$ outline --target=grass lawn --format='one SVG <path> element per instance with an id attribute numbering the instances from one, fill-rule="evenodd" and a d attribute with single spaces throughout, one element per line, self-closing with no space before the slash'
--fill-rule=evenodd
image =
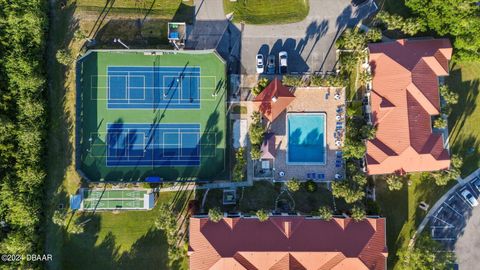
<path id="1" fill-rule="evenodd" d="M 447 191 L 456 183 L 453 181 L 446 186 L 437 186 L 433 181 L 421 179 L 420 173 L 410 175 L 411 185 L 409 186 L 405 184 L 401 190 L 397 191 L 389 191 L 386 184 L 385 180 L 379 177 L 376 178 L 376 186 L 377 200 L 381 208 L 381 215 L 387 218 L 387 244 L 389 253 L 388 260 L 388 265 L 389 269 L 401 269 L 397 262 L 398 258 L 396 254 L 400 248 L 407 246 L 416 229 L 426 215 L 426 212 L 417 207 L 422 200 L 431 206 Z"/>
<path id="2" fill-rule="evenodd" d="M 464 177 L 480 167 L 480 87 L 480 62 L 461 63 L 453 64 L 452 68 L 450 72 L 450 76 L 446 77 L 446 82 L 451 90 L 459 94 L 459 101 L 457 105 L 452 106 L 452 112 L 449 117 L 450 144 L 452 152 L 463 157 L 464 163 L 462 170 L 462 176 Z"/>
<path id="3" fill-rule="evenodd" d="M 224 0 L 224 7 L 226 15 L 233 12 L 233 20 L 236 22 L 244 22 L 247 24 L 277 24 L 298 22 L 303 20 L 308 15 L 309 9 L 308 1 L 304 0 L 241 0 L 234 2 L 228 0 Z"/>
<path id="4" fill-rule="evenodd" d="M 273 184 L 267 181 L 255 181 L 252 187 L 241 188 L 237 189 L 238 204 L 234 206 L 223 206 L 221 211 L 240 211 L 244 213 L 255 213 L 258 209 L 275 210 L 275 200 L 280 194 L 280 184 Z M 320 185 L 315 192 L 308 192 L 302 187 L 299 191 L 291 193 L 295 203 L 295 210 L 307 215 L 316 212 L 320 206 L 327 205 L 334 209 L 331 191 Z M 207 210 L 212 207 L 222 206 L 222 199 L 223 191 L 220 189 L 212 189 L 208 193 L 204 208 Z M 336 206 L 339 213 L 348 208 L 344 201 L 336 199 Z M 283 193 L 278 199 L 292 200 L 287 194 Z M 201 190 L 197 196 L 201 200 L 205 191 Z"/>
<path id="5" fill-rule="evenodd" d="M 52 254 L 55 259 L 47 264 L 47 269 L 70 269 L 62 264 L 65 260 L 61 258 L 81 256 L 72 246 L 82 245 L 85 240 L 85 247 L 93 248 L 97 239 L 94 233 L 101 232 L 107 232 L 106 226 L 114 227 L 117 216 L 119 224 L 126 224 L 128 220 L 140 219 L 144 218 L 133 213 L 126 213 L 119 215 L 100 214 L 95 216 L 87 227 L 87 236 L 65 236 L 64 232 L 51 222 L 51 216 L 60 203 L 67 205 L 68 195 L 76 192 L 81 182 L 81 177 L 76 173 L 75 166 L 75 98 L 76 94 L 74 64 L 65 67 L 56 61 L 55 54 L 59 49 L 69 48 L 74 55 L 78 54 L 85 40 L 79 39 L 74 39 L 74 33 L 80 30 L 91 37 L 95 36 L 99 47 L 105 46 L 112 47 L 110 36 L 119 36 L 123 41 L 124 36 L 129 37 L 125 41 L 138 41 L 128 45 L 141 44 L 143 48 L 156 48 L 160 46 L 159 42 L 167 43 L 163 29 L 166 29 L 166 22 L 178 18 L 191 18 L 193 14 L 193 1 L 172 0 L 158 1 L 142 1 L 148 4 L 153 2 L 162 7 L 153 12 L 131 9 L 127 12 L 112 12 L 108 8 L 103 11 L 106 1 L 102 0 L 91 1 L 87 0 L 78 1 L 68 0 L 64 8 L 60 8 L 60 1 L 53 1 L 50 10 L 49 39 L 47 44 L 48 76 L 48 114 L 49 118 L 47 154 L 46 160 L 47 176 L 45 187 L 44 220 L 45 253 Z M 151 241 L 150 245 L 156 245 L 161 236 L 155 236 L 158 232 L 147 233 L 149 229 L 138 227 L 134 236 L 128 241 L 122 237 L 128 237 L 128 233 L 116 232 L 115 249 L 133 249 L 137 246 L 148 246 L 147 240 L 151 237 L 159 238 Z M 120 7 L 127 3 L 131 6 L 140 1 L 130 0 L 108 1 Z M 144 23 L 142 27 L 130 27 L 140 20 Z M 148 39 L 135 39 L 139 33 Z M 151 215 L 153 212 L 140 212 L 138 215 Z M 127 252 L 130 257 L 134 256 L 135 252 Z M 97 245 L 96 251 L 101 252 Z M 177 5 L 177 11 L 172 6 Z M 97 6 L 100 8 L 87 8 L 92 7 Z M 104 240 L 104 244 L 110 243 Z M 147 237 L 138 237 L 142 235 Z"/>
<path id="6" fill-rule="evenodd" d="M 158 206 L 151 211 L 137 211 L 123 212 L 116 214 L 109 212 L 95 214 L 87 213 L 82 216 L 82 220 L 91 219 L 86 225 L 84 234 L 65 234 L 63 248 L 62 269 L 69 269 L 167 269 L 168 259 L 167 255 L 168 247 L 164 233 L 153 226 L 159 207 Z M 180 211 L 185 203 L 192 194 L 188 192 L 169 192 L 160 194 L 159 202 L 173 204 Z M 188 257 L 186 257 L 176 265 L 175 269 L 188 269 Z"/>

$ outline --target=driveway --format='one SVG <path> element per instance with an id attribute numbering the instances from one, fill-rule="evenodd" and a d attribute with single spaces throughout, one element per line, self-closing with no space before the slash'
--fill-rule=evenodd
<path id="1" fill-rule="evenodd" d="M 335 47 L 334 42 L 346 27 L 355 25 L 375 11 L 376 7 L 372 1 L 357 8 L 352 7 L 349 0 L 311 0 L 309 15 L 301 22 L 283 25 L 255 25 L 229 24 L 224 14 L 222 0 L 195 0 L 196 10 L 196 19 L 194 27 L 187 43 L 187 48 L 195 49 L 207 49 L 216 48 L 225 59 L 232 60 L 238 60 L 239 68 L 235 73 L 250 74 L 255 74 L 255 54 L 262 53 L 265 57 L 269 54 L 277 55 L 282 50 L 287 51 L 289 58 L 289 71 L 293 73 L 299 73 L 319 71 L 330 71 L 334 69 L 336 62 Z"/>

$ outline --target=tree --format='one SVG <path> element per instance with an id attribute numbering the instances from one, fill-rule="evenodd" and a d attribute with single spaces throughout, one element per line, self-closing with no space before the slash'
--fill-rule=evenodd
<path id="1" fill-rule="evenodd" d="M 390 191 L 396 190 L 400 190 L 403 186 L 403 178 L 395 174 L 391 174 L 386 178 L 386 182 Z"/>
<path id="2" fill-rule="evenodd" d="M 366 219 L 366 212 L 364 208 L 357 205 L 351 209 L 351 216 L 354 221 L 361 221 L 365 219 Z"/>
<path id="3" fill-rule="evenodd" d="M 344 158 L 348 159 L 350 158 L 357 159 L 361 159 L 365 155 L 366 149 L 365 143 L 361 141 L 355 140 L 347 136 L 345 139 L 343 150 L 344 156 Z"/>
<path id="4" fill-rule="evenodd" d="M 361 85 L 367 85 L 372 79 L 372 75 L 368 71 L 364 70 L 359 74 L 358 80 Z"/>
<path id="5" fill-rule="evenodd" d="M 414 35 L 421 31 L 426 30 L 425 26 L 422 20 L 419 20 L 415 18 L 409 18 L 405 19 L 400 16 L 395 14 L 391 14 L 385 11 L 382 11 L 378 13 L 376 18 L 385 24 L 388 30 L 393 30 L 397 29 L 408 35 Z"/>
<path id="6" fill-rule="evenodd" d="M 447 120 L 442 117 L 439 117 L 435 119 L 433 125 L 434 128 L 442 129 L 447 127 Z"/>
<path id="7" fill-rule="evenodd" d="M 334 197 L 338 198 L 342 198 L 348 203 L 352 203 L 356 202 L 360 200 L 365 196 L 365 192 L 363 191 L 363 187 L 362 187 L 350 180 L 345 180 L 343 181 L 336 181 L 332 183 L 332 193 Z"/>
<path id="8" fill-rule="evenodd" d="M 256 216 L 258 217 L 259 221 L 263 222 L 268 220 L 269 219 L 269 215 L 267 211 L 263 209 L 261 209 L 256 212 Z"/>
<path id="9" fill-rule="evenodd" d="M 323 206 L 319 208 L 319 214 L 320 218 L 326 221 L 330 221 L 333 217 L 333 213 L 331 208 L 327 206 Z"/>
<path id="10" fill-rule="evenodd" d="M 376 28 L 370 28 L 366 33 L 366 37 L 367 41 L 376 42 L 381 40 L 382 38 L 382 33 L 380 29 Z"/>
<path id="11" fill-rule="evenodd" d="M 420 270 L 443 269 L 448 269 L 454 262 L 454 256 L 452 252 L 447 251 L 443 250 L 441 244 L 434 240 L 428 235 L 422 235 L 415 243 L 414 247 L 405 247 L 398 251 L 399 261 L 401 265 L 401 269 L 410 270 Z"/>
<path id="12" fill-rule="evenodd" d="M 213 222 L 217 223 L 218 222 L 223 219 L 223 213 L 219 210 L 221 209 L 214 207 L 216 208 L 210 208 L 208 212 L 209 219 Z"/>
<path id="13" fill-rule="evenodd" d="M 294 178 L 292 178 L 286 182 L 286 185 L 289 191 L 294 192 L 298 191 L 299 190 L 301 185 L 299 180 Z"/>
<path id="14" fill-rule="evenodd" d="M 470 60 L 479 59 L 480 41 L 480 19 L 478 15 L 480 9 L 475 0 L 459 0 L 453 1 L 431 0 L 406 0 L 405 3 L 423 24 L 441 36 L 452 36 L 454 40 L 453 44 L 455 48 L 455 52 L 458 57 L 464 60 Z"/>
<path id="15" fill-rule="evenodd" d="M 460 175 L 460 173 L 459 169 L 454 168 L 450 168 L 452 169 L 440 171 L 432 173 L 431 175 L 435 181 L 435 182 L 438 186 L 442 186 L 446 185 L 449 181 L 457 179 Z"/>
<path id="16" fill-rule="evenodd" d="M 74 58 L 72 52 L 68 49 L 61 49 L 57 51 L 56 56 L 57 61 L 61 64 L 67 66 L 71 64 L 73 62 Z"/>
<path id="17" fill-rule="evenodd" d="M 375 138 L 376 134 L 376 129 L 374 126 L 370 125 L 363 125 L 360 129 L 361 138 L 371 140 Z"/>

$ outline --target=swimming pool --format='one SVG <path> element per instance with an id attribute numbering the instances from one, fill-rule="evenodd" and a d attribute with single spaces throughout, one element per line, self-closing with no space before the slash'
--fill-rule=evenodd
<path id="1" fill-rule="evenodd" d="M 296 165 L 324 165 L 326 160 L 326 149 L 325 126 L 325 113 L 287 113 L 288 144 L 287 153 L 287 164 Z"/>

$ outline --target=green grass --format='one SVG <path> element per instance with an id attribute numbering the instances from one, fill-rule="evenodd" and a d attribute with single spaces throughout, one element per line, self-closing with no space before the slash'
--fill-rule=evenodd
<path id="1" fill-rule="evenodd" d="M 233 12 L 233 20 L 236 22 L 244 22 L 248 24 L 278 24 L 298 22 L 303 20 L 308 15 L 309 9 L 308 0 L 238 0 L 236 3 L 229 0 L 224 0 L 224 7 L 226 15 Z"/>
<path id="2" fill-rule="evenodd" d="M 450 72 L 450 76 L 446 77 L 446 82 L 451 90 L 459 94 L 459 100 L 458 104 L 452 106 L 452 111 L 448 120 L 449 124 L 450 140 L 449 142 L 453 153 L 458 154 L 464 159 L 464 164 L 462 168 L 462 176 L 466 176 L 475 170 L 480 167 L 480 87 L 480 62 L 461 63 L 454 64 Z"/>
<path id="3" fill-rule="evenodd" d="M 169 192 L 160 194 L 157 207 L 150 211 L 127 211 L 116 214 L 109 212 L 94 214 L 86 213 L 81 216 L 82 220 L 90 219 L 85 226 L 85 232 L 77 235 L 73 234 L 65 234 L 63 245 L 62 269 L 160 269 L 168 269 L 168 259 L 167 255 L 168 247 L 164 233 L 156 229 L 154 225 L 158 210 L 158 203 L 164 203 L 175 205 L 177 210 L 181 210 L 191 194 L 187 192 Z M 188 269 L 188 256 L 176 264 L 175 269 Z"/>
<path id="4" fill-rule="evenodd" d="M 135 181 L 142 180 L 147 176 L 160 176 L 168 180 L 201 178 L 212 180 L 225 178 L 227 172 L 226 165 L 226 108 L 225 65 L 215 53 L 181 53 L 157 56 L 145 55 L 141 52 L 116 53 L 104 52 L 93 52 L 85 58 L 81 66 L 81 82 L 82 134 L 82 142 L 79 150 L 81 155 L 81 169 L 91 181 Z M 107 126 L 110 123 L 126 124 L 131 123 L 161 124 L 170 123 L 200 123 L 201 143 L 201 151 L 200 166 L 196 167 L 190 166 L 106 166 L 106 150 Z M 170 66 L 181 67 L 185 66 L 200 67 L 201 72 L 200 87 L 200 108 L 192 110 L 176 109 L 171 108 L 149 109 L 107 109 L 107 78 L 106 74 L 107 66 L 118 66 Z M 217 93 L 217 97 L 212 97 L 213 90 Z"/>
<path id="5" fill-rule="evenodd" d="M 276 184 L 266 181 L 255 181 L 252 187 L 241 188 L 237 189 L 238 204 L 234 206 L 223 206 L 222 211 L 240 211 L 244 213 L 255 213 L 258 209 L 275 210 L 275 200 L 280 194 L 280 183 Z M 320 184 L 315 192 L 307 192 L 302 185 L 302 187 L 299 191 L 290 193 L 295 201 L 295 210 L 305 214 L 311 214 L 318 210 L 320 206 L 327 205 L 334 209 L 331 192 L 321 185 Z M 205 209 L 222 206 L 222 190 L 218 189 L 213 189 L 209 191 L 205 204 Z M 340 213 L 343 210 L 347 209 L 347 205 L 343 201 L 336 199 L 337 209 Z M 285 193 L 279 198 L 290 201 L 290 197 Z M 197 197 L 202 198 L 205 191 L 201 191 Z"/>
<path id="6" fill-rule="evenodd" d="M 402 247 L 406 247 L 418 226 L 426 215 L 426 212 L 418 208 L 420 202 L 424 201 L 431 206 L 447 191 L 455 184 L 453 180 L 446 186 L 438 186 L 431 180 L 421 179 L 421 174 L 417 173 L 410 176 L 412 184 L 409 186 L 405 183 L 403 188 L 398 191 L 389 191 L 386 184 L 385 179 L 377 176 L 376 183 L 377 200 L 381 208 L 381 215 L 387 218 L 387 244 L 389 253 L 388 260 L 388 265 L 389 269 L 402 269 L 398 263 L 397 251 Z"/>

